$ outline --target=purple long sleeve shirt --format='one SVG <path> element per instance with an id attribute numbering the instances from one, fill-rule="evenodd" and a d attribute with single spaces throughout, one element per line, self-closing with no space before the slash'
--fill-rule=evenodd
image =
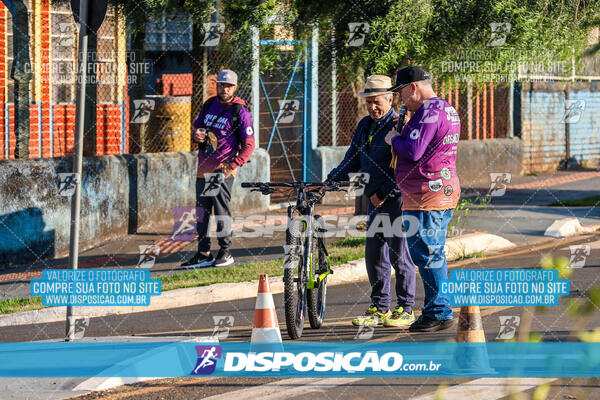
<path id="1" fill-rule="evenodd" d="M 460 133 L 460 121 L 457 111 L 447 102 L 436 96 L 425 101 L 404 127 L 400 135 L 393 139 L 392 146 L 397 158 L 394 174 L 403 199 L 403 208 L 409 210 L 442 210 L 455 208 L 460 196 L 460 183 L 456 171 L 456 157 Z"/>
<path id="2" fill-rule="evenodd" d="M 207 143 L 201 144 L 198 154 L 198 167 L 197 176 L 202 178 L 204 173 L 216 171 L 222 163 L 230 163 L 235 167 L 239 167 L 248 161 L 255 148 L 254 135 L 251 114 L 247 108 L 248 104 L 239 97 L 235 97 L 230 103 L 222 104 L 215 99 L 208 107 L 203 107 L 194 124 L 194 129 L 201 128 L 207 128 Z M 243 105 L 239 113 L 239 128 L 235 130 L 232 124 L 232 111 L 234 102 Z"/>

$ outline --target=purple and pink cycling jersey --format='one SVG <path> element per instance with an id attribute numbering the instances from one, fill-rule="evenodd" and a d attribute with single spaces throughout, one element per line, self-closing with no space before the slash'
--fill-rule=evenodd
<path id="1" fill-rule="evenodd" d="M 438 97 L 434 97 L 425 101 L 423 105 L 416 111 L 399 136 L 393 139 L 392 146 L 397 158 L 394 174 L 403 199 L 403 209 L 410 210 L 436 210 L 455 209 L 460 195 L 460 184 L 455 165 L 458 145 L 460 137 L 460 120 L 458 114 L 452 105 Z"/>

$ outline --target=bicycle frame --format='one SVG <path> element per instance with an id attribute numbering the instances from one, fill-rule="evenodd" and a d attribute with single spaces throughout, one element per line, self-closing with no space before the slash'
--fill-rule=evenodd
<path id="1" fill-rule="evenodd" d="M 295 212 L 306 219 L 302 220 L 303 230 L 302 234 L 305 236 L 303 260 L 304 260 L 304 265 L 308 265 L 308 280 L 305 285 L 309 289 L 313 289 L 331 273 L 330 267 L 315 279 L 314 276 L 315 272 L 314 268 L 312 247 L 313 235 L 313 231 L 317 228 L 313 226 L 314 224 L 314 206 L 315 202 L 307 200 L 302 186 L 297 189 L 297 200 L 295 206 L 290 205 L 287 209 L 288 223 L 293 221 Z M 331 265 L 330 259 L 324 248 L 326 255 L 328 266 Z"/>

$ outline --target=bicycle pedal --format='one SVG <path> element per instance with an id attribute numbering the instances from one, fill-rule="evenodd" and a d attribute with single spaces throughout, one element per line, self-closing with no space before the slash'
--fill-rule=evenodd
<path id="1" fill-rule="evenodd" d="M 322 233 L 327 232 L 328 230 L 324 228 L 317 228 L 316 231 Z"/>

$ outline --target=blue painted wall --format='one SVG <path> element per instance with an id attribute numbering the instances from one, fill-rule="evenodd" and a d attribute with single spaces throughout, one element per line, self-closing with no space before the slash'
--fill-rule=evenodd
<path id="1" fill-rule="evenodd" d="M 598 120 L 600 109 L 600 88 L 597 82 L 575 82 L 570 89 L 565 82 L 522 83 L 520 95 L 520 109 L 515 108 L 515 116 L 520 120 L 515 124 L 517 128 L 515 134 L 523 139 L 523 162 L 525 172 L 530 172 L 551 170 L 563 165 L 567 157 L 566 137 L 567 93 L 571 104 L 576 103 L 571 110 L 571 120 L 569 124 L 570 136 L 570 154 L 569 165 L 579 165 L 587 167 L 597 167 L 600 159 L 600 124 Z M 579 116 L 574 118 L 573 113 Z"/>

